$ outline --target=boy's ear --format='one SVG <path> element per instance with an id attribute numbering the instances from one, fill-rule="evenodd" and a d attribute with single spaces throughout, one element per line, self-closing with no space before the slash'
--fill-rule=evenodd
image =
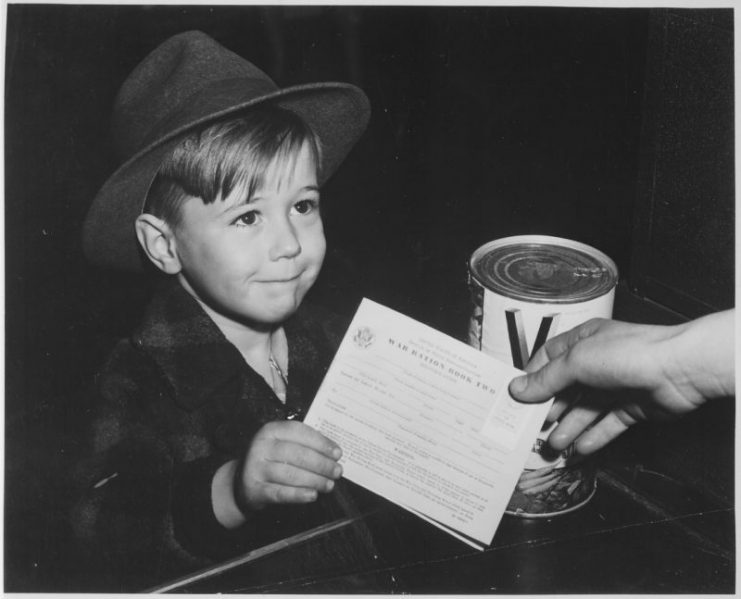
<path id="1" fill-rule="evenodd" d="M 145 213 L 138 216 L 135 223 L 136 234 L 139 242 L 151 262 L 159 269 L 167 274 L 178 274 L 182 267 L 177 252 L 175 237 L 171 228 L 165 221 L 150 214 Z"/>

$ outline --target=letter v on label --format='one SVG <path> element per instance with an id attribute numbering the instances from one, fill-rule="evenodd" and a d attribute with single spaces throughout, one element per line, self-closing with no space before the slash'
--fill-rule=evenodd
<path id="1" fill-rule="evenodd" d="M 514 367 L 520 369 L 524 369 L 530 359 L 546 341 L 549 337 L 551 332 L 555 330 L 558 317 L 557 313 L 544 316 L 541 320 L 535 340 L 530 353 L 527 348 L 528 345 L 524 327 L 522 311 L 518 309 L 506 309 L 505 313 L 512 357 Z"/>

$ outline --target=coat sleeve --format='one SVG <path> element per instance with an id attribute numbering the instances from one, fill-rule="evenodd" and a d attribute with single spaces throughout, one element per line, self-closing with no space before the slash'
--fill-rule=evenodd
<path id="1" fill-rule="evenodd" d="M 171 390 L 154 362 L 124 341 L 117 347 L 108 363 L 96 380 L 87 447 L 75 470 L 75 502 L 71 519 L 74 530 L 93 558 L 108 591 L 140 591 L 339 517 L 345 511 L 337 503 L 336 493 L 321 496 L 320 501 L 304 506 L 276 506 L 263 510 L 236 531 L 227 530 L 215 519 L 211 499 L 211 484 L 215 472 L 225 462 L 240 456 L 227 454 L 228 448 L 217 449 L 208 435 L 208 417 L 184 411 L 168 400 Z"/>
<path id="2" fill-rule="evenodd" d="M 206 551 L 200 553 L 187 543 L 195 528 L 207 531 L 220 526 L 215 519 L 210 503 L 210 479 L 224 458 L 216 456 L 185 461 L 177 455 L 157 419 L 167 419 L 167 413 L 153 414 L 150 408 L 158 395 L 165 392 L 153 368 L 124 347 L 119 347 L 93 387 L 94 399 L 85 448 L 73 473 L 77 499 L 72 509 L 71 520 L 74 531 L 96 563 L 92 566 L 100 569 L 99 576 L 107 581 L 107 590 L 135 591 L 206 566 L 211 562 Z M 174 501 L 177 496 L 194 498 L 187 515 L 192 530 L 183 535 L 176 529 L 177 517 L 185 515 L 172 508 L 185 502 Z"/>

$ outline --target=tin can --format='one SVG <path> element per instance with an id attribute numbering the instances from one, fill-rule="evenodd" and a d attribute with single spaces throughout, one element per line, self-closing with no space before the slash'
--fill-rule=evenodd
<path id="1" fill-rule="evenodd" d="M 468 282 L 471 295 L 472 313 L 469 322 L 468 343 L 493 357 L 523 369 L 533 354 L 550 338 L 595 317 L 611 318 L 618 273 L 616 266 L 609 257 L 595 248 L 579 242 L 555 237 L 536 235 L 523 235 L 494 240 L 477 249 L 469 261 Z M 540 433 L 507 508 L 509 514 L 526 517 L 547 517 L 572 511 L 586 504 L 596 491 L 596 474 L 590 460 L 581 460 L 570 448 L 562 452 L 553 452 L 545 441 L 552 427 Z"/>

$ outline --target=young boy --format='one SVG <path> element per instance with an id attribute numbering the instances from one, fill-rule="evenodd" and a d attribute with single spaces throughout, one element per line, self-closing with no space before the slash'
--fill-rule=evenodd
<path id="1" fill-rule="evenodd" d="M 75 530 L 113 572 L 129 572 L 129 585 L 148 585 L 311 527 L 345 511 L 349 500 L 338 486 L 340 447 L 301 421 L 316 392 L 343 332 L 341 322 L 301 303 L 319 273 L 325 253 L 319 189 L 362 133 L 370 115 L 366 96 L 348 84 L 322 83 L 280 89 L 261 71 L 198 31 L 172 37 L 149 55 L 129 76 L 118 95 L 113 117 L 114 133 L 125 162 L 101 189 L 88 214 L 84 230 L 85 253 L 93 262 L 134 270 L 146 261 L 166 276 L 138 330 L 117 345 L 95 384 L 99 398 L 92 425 L 92 452 L 81 462 L 77 477 L 84 490 L 72 516 Z"/>

